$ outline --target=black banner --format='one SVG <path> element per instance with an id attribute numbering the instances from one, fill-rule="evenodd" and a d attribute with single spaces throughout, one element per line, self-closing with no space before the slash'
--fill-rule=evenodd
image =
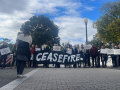
<path id="1" fill-rule="evenodd" d="M 64 63 L 68 64 L 72 64 L 83 61 L 84 59 L 84 55 L 82 54 L 75 54 L 71 55 L 63 52 L 61 51 L 54 51 L 50 52 L 40 51 L 35 51 L 34 58 L 34 62 L 37 64 L 58 64 L 56 63 L 62 64 L 66 64 Z"/>
<path id="2" fill-rule="evenodd" d="M 71 55 L 63 52 L 61 51 L 54 51 L 50 52 L 40 51 L 35 51 L 34 56 L 34 62 L 37 64 L 58 64 L 56 63 L 62 64 L 66 64 L 64 63 L 69 64 L 73 64 L 84 60 L 84 55 L 82 54 L 75 54 Z"/>

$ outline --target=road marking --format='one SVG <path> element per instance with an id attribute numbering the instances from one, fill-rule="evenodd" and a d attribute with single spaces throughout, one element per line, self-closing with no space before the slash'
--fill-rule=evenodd
<path id="1" fill-rule="evenodd" d="M 23 78 L 19 78 L 11 82 L 6 85 L 4 85 L 4 86 L 0 88 L 0 90 L 13 90 L 14 89 L 19 85 L 26 80 L 32 75 L 38 71 L 40 69 L 37 69 L 33 70 L 30 72 L 24 75 L 27 77 Z"/>

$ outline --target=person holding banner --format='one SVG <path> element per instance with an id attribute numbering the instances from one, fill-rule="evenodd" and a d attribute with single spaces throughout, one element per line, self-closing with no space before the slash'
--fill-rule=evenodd
<path id="1" fill-rule="evenodd" d="M 17 49 L 16 53 L 17 57 L 16 55 L 17 61 L 17 77 L 24 77 L 23 74 L 24 68 L 27 60 L 28 61 L 29 61 L 31 56 L 30 46 L 32 42 L 32 38 L 30 34 L 29 30 L 26 26 L 24 30 L 23 29 L 23 34 L 21 34 L 17 37 L 17 41 L 18 45 L 17 43 Z"/>
<path id="2" fill-rule="evenodd" d="M 118 55 L 118 65 L 120 68 L 120 55 Z M 120 49 L 120 43 L 118 46 L 118 49 Z"/>
<path id="3" fill-rule="evenodd" d="M 0 64 L 0 66 L 2 69 L 6 67 L 6 63 L 7 55 L 9 54 L 3 54 L 5 55 L 1 55 Z M 7 48 L 8 47 L 6 42 L 3 42 L 3 44 L 0 48 L 1 49 Z M 4 60 L 3 63 L 3 65 L 1 65 L 2 61 L 3 60 Z"/>
<path id="4" fill-rule="evenodd" d="M 113 67 L 117 67 L 117 55 L 112 54 L 111 57 L 112 57 L 112 61 Z M 116 48 L 114 43 L 112 43 L 112 45 L 111 49 L 117 49 L 117 46 Z"/>
<path id="5" fill-rule="evenodd" d="M 94 61 L 95 59 L 95 64 L 96 68 L 97 66 L 96 58 L 98 54 L 98 49 L 94 46 L 96 45 L 92 44 L 92 48 L 90 50 L 90 54 L 92 58 L 92 67 L 94 67 Z"/>
<path id="6" fill-rule="evenodd" d="M 84 59 L 85 55 L 85 47 L 84 49 L 83 44 L 81 44 L 80 51 L 80 53 L 83 57 Z M 83 66 L 86 67 L 87 62 L 86 62 L 85 58 L 84 61 Z"/>
<path id="7" fill-rule="evenodd" d="M 101 56 L 102 68 L 106 67 L 107 61 L 107 56 L 108 58 L 107 54 L 103 53 L 101 53 Z M 104 46 L 101 46 L 101 49 L 104 49 Z"/>
<path id="8" fill-rule="evenodd" d="M 54 51 L 60 51 L 60 46 L 58 46 L 58 43 L 54 43 L 53 50 Z M 58 63 L 56 63 L 55 66 L 55 68 L 60 68 L 60 64 Z M 54 64 L 53 65 L 54 67 Z"/>
<path id="9" fill-rule="evenodd" d="M 39 45 L 35 45 L 35 49 L 34 53 L 33 57 L 34 55 L 33 62 L 33 67 L 34 67 L 38 68 L 38 64 L 35 63 L 35 55 L 37 51 L 41 51 L 41 49 L 37 46 Z"/>
<path id="10" fill-rule="evenodd" d="M 75 48 L 75 53 L 73 54 L 80 54 L 80 49 L 78 44 Z M 78 63 L 78 67 L 81 67 L 81 59 Z M 75 63 L 75 65 L 76 65 L 76 64 Z"/>
<path id="11" fill-rule="evenodd" d="M 86 66 L 87 61 L 88 63 L 89 68 L 91 66 L 90 63 L 90 51 L 91 47 L 90 46 L 92 45 L 89 45 L 89 48 L 87 47 L 88 48 L 84 47 L 85 49 L 85 60 L 84 58 L 85 66 Z M 85 42 L 85 46 L 88 46 L 88 44 L 89 43 Z"/>
<path id="12" fill-rule="evenodd" d="M 29 65 L 30 64 L 29 66 L 32 67 L 30 66 L 34 67 L 32 66 L 33 60 L 33 56 L 34 58 L 33 54 L 34 56 L 35 46 L 33 43 L 31 49 L 30 47 L 31 53 L 31 57 Z"/>
<path id="13" fill-rule="evenodd" d="M 66 53 L 71 55 L 73 53 L 73 49 L 71 48 L 70 44 L 67 44 L 67 46 L 64 51 L 65 53 L 66 51 Z M 65 69 L 67 65 L 65 61 Z M 72 65 L 69 65 L 69 69 L 71 66 Z"/>
<path id="14" fill-rule="evenodd" d="M 47 46 L 44 47 L 44 51 L 46 52 L 50 52 L 51 50 L 51 48 L 49 44 L 47 44 Z M 49 64 L 45 63 L 43 66 L 47 68 L 49 67 Z M 45 44 L 45 45 L 46 45 L 46 44 Z"/>

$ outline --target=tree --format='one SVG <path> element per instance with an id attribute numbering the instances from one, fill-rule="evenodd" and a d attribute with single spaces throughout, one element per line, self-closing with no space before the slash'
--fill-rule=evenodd
<path id="1" fill-rule="evenodd" d="M 111 41 L 111 39 L 113 43 L 118 44 L 119 44 L 120 40 L 120 19 L 116 19 L 118 20 L 112 22 L 112 23 L 109 24 L 111 25 L 108 25 L 108 27 L 106 29 L 107 34 L 110 34 L 106 36 L 107 38 L 106 39 L 107 41 Z"/>
<path id="2" fill-rule="evenodd" d="M 103 44 L 104 45 L 103 41 L 100 40 L 97 36 L 97 34 L 95 34 L 94 36 L 93 34 L 93 39 L 88 43 L 92 45 L 93 43 L 99 50 Z"/>
<path id="3" fill-rule="evenodd" d="M 112 22 L 120 22 L 116 20 L 119 19 L 120 15 L 120 2 L 109 2 L 105 4 L 100 8 L 100 12 L 101 14 L 99 18 L 96 22 L 93 23 L 93 27 L 97 29 L 97 33 L 98 33 L 97 37 L 99 37 L 103 42 L 107 43 L 112 42 L 116 43 L 120 40 L 116 38 L 118 38 L 116 35 L 116 33 L 114 33 L 107 29 L 112 29 L 114 31 L 119 33 L 120 34 L 118 31 L 120 30 L 119 27 L 117 31 L 116 28 L 112 28 L 113 25 L 111 24 L 115 24 Z M 115 36 L 117 37 L 112 37 Z"/>
<path id="4" fill-rule="evenodd" d="M 0 47 L 3 43 L 4 42 L 8 43 L 12 40 L 6 38 L 2 38 L 2 40 L 0 42 Z"/>
<path id="5" fill-rule="evenodd" d="M 32 38 L 33 40 L 33 44 L 36 44 L 40 46 L 41 45 L 45 43 L 51 43 L 52 44 L 57 41 L 58 44 L 60 42 L 60 38 L 57 38 L 58 36 L 59 29 L 57 25 L 53 24 L 55 23 L 48 18 L 50 17 L 46 17 L 43 15 L 39 15 L 41 16 L 36 17 L 38 16 L 34 16 L 29 19 L 29 21 L 28 21 L 23 24 L 22 25 L 20 30 L 22 30 L 20 31 L 28 29 L 31 33 Z"/>
<path id="6" fill-rule="evenodd" d="M 9 42 L 11 42 L 11 40 L 6 38 L 2 38 L 2 40 L 0 42 L 0 46 L 4 43 L 2 42 L 6 42 L 7 43 L 9 48 L 12 49 L 13 45 L 14 44 Z"/>

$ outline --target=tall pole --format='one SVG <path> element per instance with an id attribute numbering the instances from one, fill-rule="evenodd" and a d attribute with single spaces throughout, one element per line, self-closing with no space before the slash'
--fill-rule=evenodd
<path id="1" fill-rule="evenodd" d="M 84 23 L 85 21 L 86 31 L 86 44 L 88 42 L 87 33 L 87 26 L 88 20 L 85 16 Z"/>
<path id="2" fill-rule="evenodd" d="M 87 35 L 87 22 L 85 22 L 86 28 L 86 42 L 88 42 L 88 41 L 87 38 L 88 40 Z"/>

